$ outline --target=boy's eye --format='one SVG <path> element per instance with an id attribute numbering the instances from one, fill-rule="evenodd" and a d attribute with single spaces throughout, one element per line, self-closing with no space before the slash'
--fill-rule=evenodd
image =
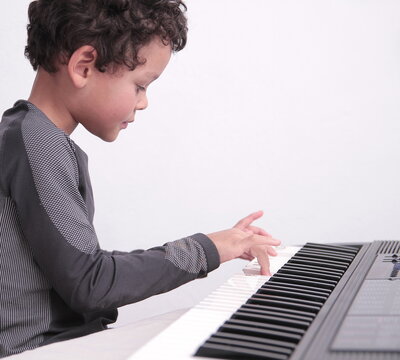
<path id="1" fill-rule="evenodd" d="M 144 86 L 136 85 L 136 91 L 137 93 L 141 91 L 146 91 L 146 88 Z"/>

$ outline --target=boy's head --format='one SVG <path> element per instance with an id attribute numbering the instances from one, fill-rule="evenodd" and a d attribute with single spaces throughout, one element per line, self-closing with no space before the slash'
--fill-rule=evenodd
<path id="1" fill-rule="evenodd" d="M 184 14 L 186 8 L 181 0 L 37 0 L 30 3 L 28 13 L 29 21 L 28 28 L 28 39 L 25 54 L 36 71 L 40 67 L 50 73 L 57 72 L 59 64 L 66 64 L 75 50 L 85 45 L 91 45 L 97 52 L 96 66 L 99 71 L 103 72 L 115 66 L 126 65 L 131 71 L 141 62 L 138 56 L 139 49 L 156 37 L 160 38 L 164 43 L 171 46 L 172 51 L 179 51 L 185 46 L 187 37 L 187 23 Z"/>
<path id="2" fill-rule="evenodd" d="M 35 0 L 29 7 L 28 43 L 24 52 L 38 74 L 29 100 L 37 106 L 61 129 L 70 134 L 79 122 L 93 134 L 106 141 L 114 141 L 119 132 L 134 120 L 135 111 L 147 108 L 146 90 L 149 84 L 161 74 L 168 62 L 172 51 L 180 51 L 186 45 L 187 25 L 184 13 L 186 8 L 181 0 Z"/>

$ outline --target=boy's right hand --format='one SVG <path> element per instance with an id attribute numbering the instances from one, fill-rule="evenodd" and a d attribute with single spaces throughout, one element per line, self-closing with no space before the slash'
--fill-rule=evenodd
<path id="1" fill-rule="evenodd" d="M 221 263 L 237 258 L 249 260 L 256 258 L 261 267 L 261 275 L 271 275 L 269 267 L 269 255 L 274 256 L 277 254 L 275 250 L 272 246 L 278 246 L 281 242 L 270 235 L 263 229 L 253 226 L 252 223 L 263 215 L 262 210 L 249 215 L 238 222 L 233 228 L 213 233 L 207 235 L 214 243 L 219 253 Z"/>

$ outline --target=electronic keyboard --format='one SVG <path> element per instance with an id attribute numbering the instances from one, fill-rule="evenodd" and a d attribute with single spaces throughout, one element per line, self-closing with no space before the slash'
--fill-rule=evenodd
<path id="1" fill-rule="evenodd" d="M 129 359 L 215 359 L 318 360 L 354 360 L 358 359 L 379 360 L 400 359 L 400 241 L 376 241 L 365 244 L 320 244 L 308 243 L 301 247 L 288 247 L 278 250 L 278 256 L 271 258 L 271 277 L 259 275 L 259 265 L 253 260 L 244 270 L 244 274 L 238 274 L 234 276 L 134 354 Z"/>

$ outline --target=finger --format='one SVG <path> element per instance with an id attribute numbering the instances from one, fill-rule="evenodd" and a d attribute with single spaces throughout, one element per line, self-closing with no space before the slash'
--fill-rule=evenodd
<path id="1" fill-rule="evenodd" d="M 273 237 L 263 229 L 255 226 L 249 226 L 246 228 L 250 230 L 255 234 L 266 236 Z"/>
<path id="2" fill-rule="evenodd" d="M 234 227 L 241 229 L 247 228 L 252 222 L 258 219 L 263 216 L 263 211 L 260 210 L 260 211 L 255 212 L 240 220 Z"/>
<path id="3" fill-rule="evenodd" d="M 269 258 L 266 252 L 262 250 L 260 252 L 259 250 L 256 256 L 258 262 L 260 266 L 260 271 L 261 275 L 264 275 L 271 276 L 270 269 L 270 263 Z"/>
<path id="4" fill-rule="evenodd" d="M 274 248 L 269 246 L 267 249 L 267 252 L 269 256 L 277 256 L 277 252 Z"/>
<path id="5" fill-rule="evenodd" d="M 250 261 L 254 259 L 254 256 L 250 255 L 246 253 L 245 253 L 241 255 L 240 258 L 245 260 L 249 260 Z"/>
<path id="6" fill-rule="evenodd" d="M 254 234 L 244 239 L 245 247 L 250 248 L 255 245 L 256 245 L 279 246 L 281 242 L 277 239 L 267 236 L 265 236 Z"/>

